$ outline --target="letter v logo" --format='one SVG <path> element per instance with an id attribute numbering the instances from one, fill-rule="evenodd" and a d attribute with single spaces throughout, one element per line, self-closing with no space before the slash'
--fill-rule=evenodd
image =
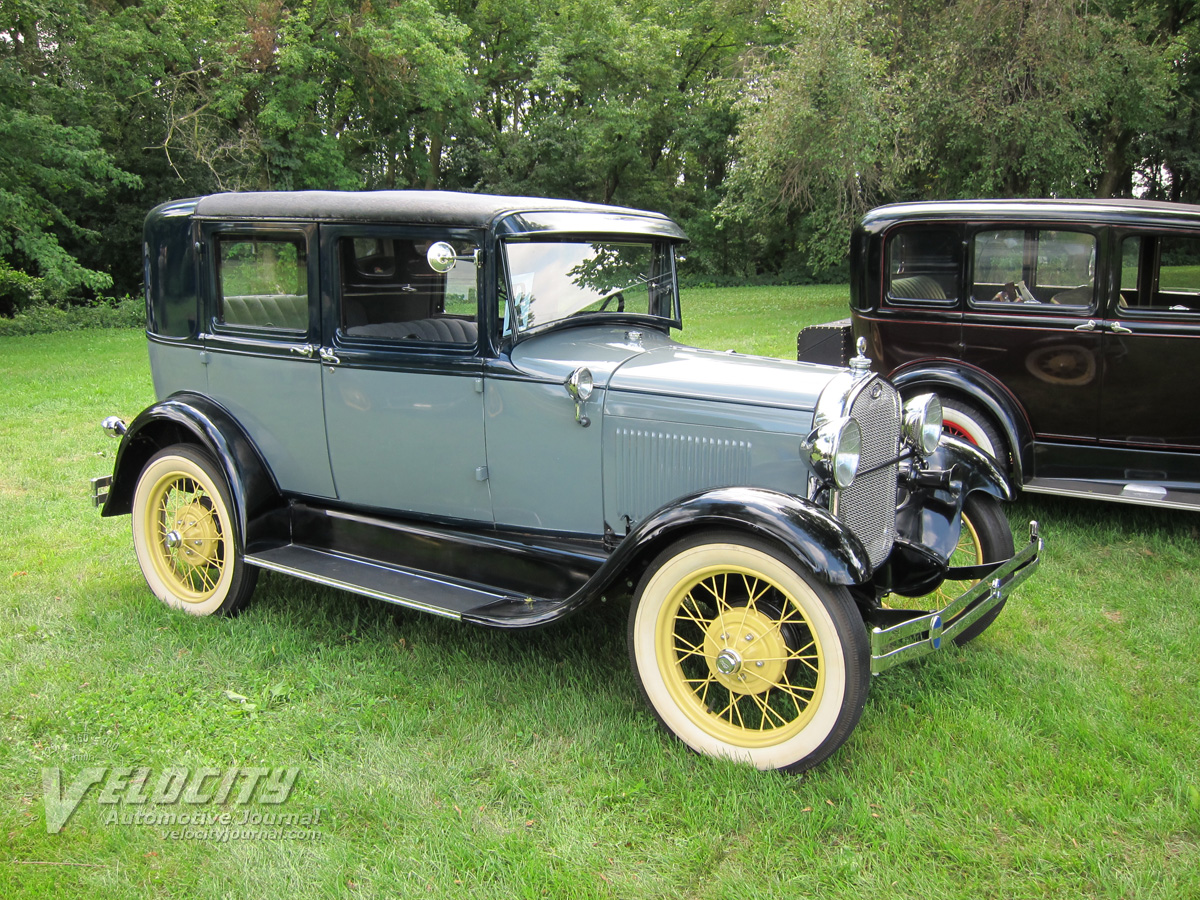
<path id="1" fill-rule="evenodd" d="M 107 767 L 93 767 L 83 770 L 70 787 L 66 794 L 62 794 L 62 771 L 59 767 L 43 768 L 43 794 L 47 833 L 54 834 L 59 832 L 77 808 L 89 788 L 104 779 Z"/>

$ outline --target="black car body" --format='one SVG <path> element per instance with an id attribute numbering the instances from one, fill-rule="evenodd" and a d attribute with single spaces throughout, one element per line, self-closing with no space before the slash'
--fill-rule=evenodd
<path id="1" fill-rule="evenodd" d="M 865 337 L 875 370 L 891 379 L 906 396 L 935 389 L 944 402 L 946 428 L 992 453 L 1026 491 L 1182 508 L 1200 508 L 1200 407 L 1187 393 L 1200 356 L 1200 206 L 1140 201 L 981 200 L 890 205 L 871 211 L 852 235 L 851 319 L 800 333 L 798 356 L 811 361 L 842 361 L 853 338 Z"/>

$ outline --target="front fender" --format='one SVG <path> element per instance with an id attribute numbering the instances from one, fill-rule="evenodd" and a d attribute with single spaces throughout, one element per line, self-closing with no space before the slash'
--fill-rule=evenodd
<path id="1" fill-rule="evenodd" d="M 696 529 L 738 530 L 769 539 L 781 545 L 797 558 L 798 562 L 827 582 L 844 585 L 861 583 L 870 577 L 871 567 L 866 550 L 856 536 L 827 510 L 807 500 L 783 493 L 759 488 L 732 487 L 707 490 L 686 496 L 660 509 L 643 520 L 623 539 L 597 576 L 610 566 L 620 572 L 636 559 L 659 551 L 674 540 Z"/>
<path id="2" fill-rule="evenodd" d="M 827 582 L 846 585 L 865 583 L 872 573 L 868 556 L 860 541 L 824 508 L 788 494 L 760 488 L 732 487 L 713 489 L 687 495 L 657 510 L 637 525 L 621 542 L 591 578 L 564 602 L 552 604 L 543 612 L 531 611 L 523 605 L 499 604 L 464 615 L 464 620 L 495 627 L 532 627 L 561 619 L 604 595 L 614 584 L 625 578 L 637 578 L 644 566 L 671 543 L 699 529 L 737 531 L 773 540 L 793 555 L 799 563 Z"/>
<path id="3" fill-rule="evenodd" d="M 1024 482 L 1025 474 L 1032 471 L 1033 449 L 1032 429 L 1021 405 L 1008 388 L 984 371 L 960 362 L 951 360 L 919 360 L 899 367 L 887 377 L 905 397 L 928 391 L 961 397 L 977 405 L 993 419 L 1012 451 L 1013 479 L 1019 485 Z"/>
<path id="4" fill-rule="evenodd" d="M 936 451 L 927 458 L 925 470 L 953 471 L 957 467 L 964 494 L 979 490 L 988 493 L 1003 501 L 1014 500 L 1013 490 L 1006 476 L 995 460 L 972 444 L 944 433 Z"/>
<path id="5" fill-rule="evenodd" d="M 971 492 L 980 491 L 991 495 L 1002 501 L 1013 500 L 1013 492 L 1003 472 L 991 457 L 965 441 L 943 434 L 937 450 L 921 464 L 901 472 L 907 496 L 897 511 L 898 545 L 911 547 L 916 559 L 930 553 L 942 562 L 948 560 L 958 543 L 963 505 Z M 897 563 L 907 555 L 903 551 L 893 562 Z"/>
<path id="6" fill-rule="evenodd" d="M 198 394 L 178 393 L 147 408 L 130 423 L 118 449 L 108 496 L 101 510 L 102 517 L 131 514 L 134 492 L 141 472 L 151 457 L 164 448 L 181 443 L 202 446 L 223 470 L 236 513 L 239 532 L 249 542 L 250 525 L 281 504 L 281 495 L 272 475 L 249 438 L 229 413 L 217 403 Z"/>

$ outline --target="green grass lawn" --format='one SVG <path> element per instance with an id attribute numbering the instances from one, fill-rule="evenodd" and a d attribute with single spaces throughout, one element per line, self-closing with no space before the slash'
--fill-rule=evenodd
<path id="1" fill-rule="evenodd" d="M 86 478 L 110 472 L 116 445 L 97 425 L 110 412 L 132 416 L 152 400 L 144 337 L 137 332 L 93 331 L 0 340 L 0 897 L 298 897 L 961 898 L 1200 898 L 1200 731 L 1200 515 L 1028 497 L 1008 509 L 1019 533 L 1030 518 L 1041 520 L 1048 545 L 1042 568 L 974 645 L 878 677 L 856 734 L 829 762 L 801 778 L 766 774 L 694 755 L 658 729 L 639 701 L 625 651 L 625 606 L 611 601 L 548 629 L 525 633 L 491 633 L 266 573 L 247 612 L 233 620 L 199 620 L 169 611 L 150 595 L 135 562 L 127 518 L 100 519 L 87 500 Z M 108 823 L 94 787 L 59 834 L 47 834 L 41 771 L 59 766 L 67 783 L 90 766 L 203 767 L 296 767 L 301 771 L 282 811 L 320 815 L 315 839 L 171 840 L 166 826 Z M 685 294 L 685 339 L 702 345 L 793 356 L 796 327 L 843 316 L 845 287 L 692 291 Z"/>

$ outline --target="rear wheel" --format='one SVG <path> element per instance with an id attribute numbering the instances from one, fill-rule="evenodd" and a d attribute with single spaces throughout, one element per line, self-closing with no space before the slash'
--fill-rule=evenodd
<path id="1" fill-rule="evenodd" d="M 671 546 L 654 561 L 639 585 L 630 611 L 629 646 L 633 668 L 645 697 L 661 724 L 697 752 L 747 762 L 761 768 L 800 771 L 819 764 L 844 743 L 858 722 L 866 700 L 870 677 L 869 647 L 863 621 L 845 588 L 823 584 L 772 546 L 738 534 L 696 536 Z"/>
<path id="2" fill-rule="evenodd" d="M 142 572 L 153 593 L 169 606 L 196 615 L 233 614 L 247 601 L 256 583 L 258 570 L 243 561 L 224 477 L 209 455 L 190 445 L 177 445 L 159 452 L 145 465 L 135 489 L 132 526 L 135 549 Z"/>

